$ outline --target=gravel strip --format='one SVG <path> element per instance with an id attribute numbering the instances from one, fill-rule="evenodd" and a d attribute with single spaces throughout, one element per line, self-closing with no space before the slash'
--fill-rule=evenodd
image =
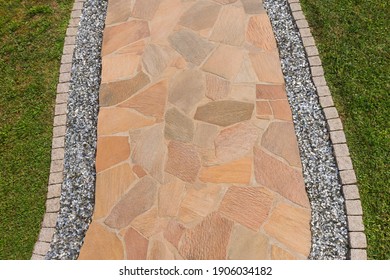
<path id="1" fill-rule="evenodd" d="M 312 213 L 311 227 L 312 237 L 312 246 L 309 259 L 346 259 L 348 252 L 348 238 L 347 221 L 344 206 L 344 200 L 341 190 L 341 184 L 339 180 L 339 174 L 333 151 L 325 118 L 321 107 L 316 88 L 313 83 L 309 65 L 304 46 L 296 24 L 292 17 L 291 10 L 286 0 L 264 0 L 264 5 L 270 18 L 278 45 L 282 68 L 285 79 L 287 93 L 291 109 L 300 152 L 306 189 L 310 200 Z"/>
<path id="2" fill-rule="evenodd" d="M 65 137 L 64 176 L 60 201 L 61 206 L 56 226 L 56 230 L 49 251 L 46 255 L 46 259 L 77 259 L 86 232 L 92 218 L 94 203 L 95 179 L 95 162 L 97 117 L 99 108 L 98 103 L 101 69 L 101 51 L 103 31 L 107 6 L 107 1 L 97 0 L 87 0 L 84 4 L 76 41 L 76 47 L 73 55 L 70 88 L 68 102 L 67 127 Z"/>

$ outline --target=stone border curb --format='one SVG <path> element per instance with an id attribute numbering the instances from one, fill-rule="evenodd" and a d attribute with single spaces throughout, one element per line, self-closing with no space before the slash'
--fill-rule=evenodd
<path id="1" fill-rule="evenodd" d="M 50 171 L 46 204 L 46 212 L 44 215 L 38 239 L 34 247 L 31 260 L 44 260 L 50 246 L 55 230 L 56 222 L 60 207 L 61 186 L 63 181 L 64 157 L 64 145 L 66 126 L 66 120 L 68 95 L 70 83 L 73 53 L 75 48 L 75 40 L 77 32 L 84 0 L 75 0 L 72 9 L 64 43 L 63 52 L 59 74 L 59 80 L 57 86 L 57 92 L 55 104 L 53 126 L 53 132 Z"/>
<path id="2" fill-rule="evenodd" d="M 320 103 L 322 107 L 330 134 L 330 136 L 339 172 L 340 181 L 342 185 L 342 190 L 345 200 L 345 206 L 348 223 L 349 245 L 349 259 L 354 260 L 367 260 L 367 254 L 366 250 L 367 246 L 366 236 L 364 232 L 363 213 L 355 174 L 347 145 L 342 123 L 335 106 L 328 86 L 326 82 L 319 53 L 317 48 L 309 26 L 302 11 L 299 0 L 287 0 L 289 4 L 294 19 L 299 30 L 309 63 L 314 83 L 316 87 Z"/>

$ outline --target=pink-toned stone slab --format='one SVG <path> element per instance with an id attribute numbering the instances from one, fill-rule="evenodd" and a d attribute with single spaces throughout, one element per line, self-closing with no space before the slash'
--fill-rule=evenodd
<path id="1" fill-rule="evenodd" d="M 229 188 L 220 206 L 219 210 L 224 216 L 241 224 L 257 232 L 267 218 L 273 202 L 273 196 L 270 191 L 264 188 L 254 187 L 236 187 L 234 186 Z"/>
<path id="2" fill-rule="evenodd" d="M 125 9 L 122 7 L 130 7 L 132 0 L 116 0 L 118 1 L 113 1 L 108 5 L 106 21 L 105 20 L 106 25 L 109 25 L 127 21 L 127 20 L 131 15 L 131 10 L 129 9 Z"/>
<path id="3" fill-rule="evenodd" d="M 144 54 L 142 60 L 143 65 L 146 72 L 155 77 L 159 77 L 168 66 L 173 63 L 175 58 L 175 54 L 173 50 L 169 47 L 161 45 L 152 44 L 148 44 L 145 48 Z"/>
<path id="4" fill-rule="evenodd" d="M 179 223 L 174 220 L 171 220 L 168 225 L 164 232 L 164 238 L 177 248 L 179 247 L 179 243 L 182 236 L 185 230 L 185 227 Z"/>
<path id="5" fill-rule="evenodd" d="M 147 258 L 149 260 L 171 260 L 175 259 L 174 253 L 170 251 L 168 247 L 162 240 L 155 238 L 154 240 L 154 238 L 149 241 L 148 255 Z"/>
<path id="6" fill-rule="evenodd" d="M 201 162 L 197 151 L 193 145 L 186 144 L 176 141 L 171 141 L 168 146 L 168 157 L 166 166 L 165 171 L 173 175 L 182 180 L 187 182 L 194 183 L 198 174 L 200 167 Z"/>
<path id="7" fill-rule="evenodd" d="M 158 199 L 158 210 L 159 216 L 164 217 L 174 217 L 177 215 L 179 207 L 184 195 L 185 191 L 185 187 L 184 182 L 178 180 L 174 180 L 173 182 L 160 186 L 159 190 Z"/>
<path id="8" fill-rule="evenodd" d="M 211 74 L 207 74 L 206 77 L 206 96 L 211 99 L 214 100 L 218 100 L 226 98 L 229 94 L 230 90 L 230 82 L 217 76 Z"/>
<path id="9" fill-rule="evenodd" d="M 135 72 L 139 65 L 140 56 L 134 54 L 128 53 L 121 53 L 119 54 L 110 55 L 102 57 L 102 83 L 105 83 L 119 80 L 128 79 L 134 76 Z"/>
<path id="10" fill-rule="evenodd" d="M 260 82 L 275 83 L 280 84 L 284 83 L 284 78 L 281 70 L 280 61 L 278 55 L 274 53 L 266 52 L 260 52 L 256 53 L 250 53 L 249 56 L 253 67 L 256 73 L 258 78 Z"/>
<path id="11" fill-rule="evenodd" d="M 260 119 L 272 119 L 273 117 L 273 112 L 271 107 L 269 101 L 256 101 L 256 117 Z"/>
<path id="12" fill-rule="evenodd" d="M 118 260 L 123 259 L 123 247 L 121 241 L 117 237 L 115 233 L 111 232 L 103 226 L 93 221 L 90 225 L 85 238 L 84 243 L 80 251 L 79 260 Z"/>
<path id="13" fill-rule="evenodd" d="M 157 183 L 150 176 L 146 176 L 141 179 L 138 183 L 125 194 L 112 210 L 110 214 L 105 221 L 105 224 L 112 228 L 116 229 L 120 229 L 125 227 L 131 223 L 137 216 L 145 212 L 151 208 L 154 202 L 155 198 L 157 194 Z"/>
<path id="14" fill-rule="evenodd" d="M 217 135 L 218 131 L 219 131 L 218 126 L 213 125 L 199 122 L 196 127 L 193 142 L 196 145 L 203 148 L 212 148 L 214 145 L 214 140 Z"/>
<path id="15" fill-rule="evenodd" d="M 158 216 L 158 211 L 157 207 L 153 207 L 153 208 L 142 214 L 138 216 L 131 222 L 131 226 L 144 236 L 148 238 L 163 231 L 166 227 L 168 223 L 168 219 L 163 219 Z"/>
<path id="16" fill-rule="evenodd" d="M 275 100 L 276 99 L 287 99 L 287 97 L 284 85 L 265 85 L 260 84 L 256 85 L 256 98 L 259 99 Z"/>
<path id="17" fill-rule="evenodd" d="M 126 253 L 126 259 L 131 260 L 145 260 L 147 256 L 148 242 L 148 240 L 135 230 L 133 228 L 129 228 L 126 232 L 124 238 L 125 247 Z"/>
<path id="18" fill-rule="evenodd" d="M 231 87 L 231 91 L 229 95 L 230 98 L 238 101 L 247 102 L 254 102 L 256 97 L 255 93 L 255 89 L 254 85 L 240 84 L 238 85 L 234 85 Z"/>
<path id="19" fill-rule="evenodd" d="M 112 166 L 125 160 L 129 158 L 130 152 L 130 146 L 128 141 L 128 137 L 116 136 L 112 136 L 114 137 L 108 136 L 110 137 L 98 137 L 97 145 L 96 166 L 96 171 L 99 172 L 104 170 Z"/>
<path id="20" fill-rule="evenodd" d="M 273 114 L 275 119 L 283 120 L 288 121 L 292 121 L 292 116 L 291 109 L 287 100 L 270 100 L 269 102 L 272 108 Z"/>
<path id="21" fill-rule="evenodd" d="M 153 17 L 161 1 L 162 0 L 136 0 L 132 12 L 132 16 L 136 18 L 146 19 L 147 20 L 151 20 Z"/>
<path id="22" fill-rule="evenodd" d="M 246 54 L 245 54 L 240 68 L 234 80 L 237 83 L 253 83 L 258 82 L 258 79 L 248 55 Z"/>
<path id="23" fill-rule="evenodd" d="M 180 25 L 185 26 L 193 30 L 197 31 L 210 28 L 214 26 L 214 24 L 217 19 L 221 6 L 211 2 L 207 1 L 196 1 L 181 17 L 179 23 Z"/>
<path id="24" fill-rule="evenodd" d="M 254 150 L 254 166 L 256 182 L 277 192 L 291 201 L 305 207 L 309 207 L 309 203 L 303 179 L 302 171 L 293 168 L 268 154 L 262 150 L 255 147 Z"/>
<path id="25" fill-rule="evenodd" d="M 230 4 L 235 2 L 238 0 L 212 0 L 221 4 Z"/>
<path id="26" fill-rule="evenodd" d="M 164 134 L 166 139 L 171 140 L 175 140 L 183 142 L 191 142 L 193 138 L 194 132 L 194 124 L 192 120 L 177 109 L 173 107 L 166 112 L 165 117 L 165 125 Z"/>
<path id="27" fill-rule="evenodd" d="M 224 218 L 216 212 L 208 216 L 203 222 L 194 228 L 189 230 L 186 230 L 183 236 L 180 244 L 179 251 L 184 258 L 190 260 L 217 260 L 226 259 L 227 252 L 227 248 L 233 224 L 234 223 Z"/>
<path id="28" fill-rule="evenodd" d="M 311 245 L 310 218 L 311 218 L 309 210 L 296 207 L 283 203 L 277 205 L 267 223 L 264 227 L 266 233 L 284 244 L 293 250 L 305 256 L 309 254 Z"/>
<path id="29" fill-rule="evenodd" d="M 274 260 L 296 260 L 297 258 L 285 250 L 277 246 L 273 245 L 272 244 L 271 253 L 271 259 Z"/>
<path id="30" fill-rule="evenodd" d="M 163 80 L 155 84 L 124 102 L 119 105 L 119 107 L 131 108 L 138 111 L 146 116 L 150 116 L 156 118 L 157 122 L 162 121 L 165 110 L 165 106 L 168 94 L 167 85 L 167 81 Z"/>
<path id="31" fill-rule="evenodd" d="M 139 177 L 137 178 L 141 178 L 147 175 L 146 171 L 140 166 L 138 165 L 134 165 L 132 169 L 134 174 L 135 174 Z"/>
<path id="32" fill-rule="evenodd" d="M 245 11 L 248 14 L 253 14 L 266 13 L 262 3 L 262 1 L 254 0 L 241 0 L 242 3 Z"/>
<path id="33" fill-rule="evenodd" d="M 267 51 L 271 51 L 276 49 L 276 42 L 273 34 L 272 27 L 267 14 L 263 14 L 251 17 L 249 21 L 246 33 L 246 38 L 248 42 L 259 48 Z"/>

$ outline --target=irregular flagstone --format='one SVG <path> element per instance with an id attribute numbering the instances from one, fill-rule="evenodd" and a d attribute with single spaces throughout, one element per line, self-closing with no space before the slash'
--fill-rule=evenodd
<path id="1" fill-rule="evenodd" d="M 97 145 L 96 164 L 96 172 L 102 171 L 108 168 L 125 160 L 129 158 L 130 152 L 130 147 L 128 137 L 116 136 L 108 136 L 106 137 L 98 137 Z"/>
<path id="2" fill-rule="evenodd" d="M 291 111 L 290 106 L 287 100 L 270 100 L 269 102 L 272 108 L 274 118 L 287 121 L 292 121 L 292 115 Z"/>
<path id="3" fill-rule="evenodd" d="M 116 205 L 112 210 L 110 214 L 105 221 L 105 224 L 112 228 L 116 229 L 120 229 L 125 227 L 131 223 L 134 218 L 150 209 L 153 205 L 157 192 L 157 183 L 150 176 L 146 176 L 141 179 L 135 186 L 128 191 Z"/>
<path id="4" fill-rule="evenodd" d="M 194 146 L 175 141 L 171 141 L 168 146 L 168 157 L 166 165 L 165 171 L 186 182 L 194 183 L 198 174 L 200 167 L 200 159 L 197 151 Z"/>
<path id="5" fill-rule="evenodd" d="M 186 230 L 180 243 L 179 250 L 180 254 L 186 259 L 191 260 L 217 260 L 226 259 L 227 253 L 227 248 L 231 232 L 234 223 L 226 219 L 217 213 L 212 213 L 193 229 Z"/>
<path id="6" fill-rule="evenodd" d="M 251 17 L 249 21 L 246 33 L 246 38 L 248 42 L 261 49 L 267 51 L 276 50 L 277 47 L 273 32 L 272 27 L 267 14 L 262 14 L 260 15 Z"/>
<path id="7" fill-rule="evenodd" d="M 147 175 L 147 174 L 144 169 L 140 166 L 138 165 L 134 165 L 132 169 L 134 173 L 139 177 L 137 178 L 141 178 Z"/>
<path id="8" fill-rule="evenodd" d="M 196 145 L 203 148 L 210 148 L 214 146 L 214 140 L 219 130 L 218 126 L 208 124 L 199 122 L 196 126 L 193 142 Z"/>
<path id="9" fill-rule="evenodd" d="M 181 25 L 189 28 L 193 30 L 197 31 L 210 28 L 214 26 L 214 24 L 217 19 L 221 6 L 211 2 L 205 1 L 197 1 L 194 5 L 189 8 L 181 17 L 179 23 Z"/>
<path id="10" fill-rule="evenodd" d="M 217 21 L 215 25 L 212 33 L 210 37 L 210 40 L 230 45 L 239 46 L 244 42 L 245 38 L 245 14 L 242 8 L 232 6 L 228 6 L 223 8 Z"/>
<path id="11" fill-rule="evenodd" d="M 283 158 L 291 165 L 299 168 L 302 167 L 301 164 L 298 147 L 294 127 L 291 122 L 272 122 L 263 135 L 261 145 L 269 151 Z"/>
<path id="12" fill-rule="evenodd" d="M 268 216 L 273 202 L 273 194 L 266 189 L 258 187 L 236 187 L 234 186 L 229 188 L 220 206 L 219 210 L 224 216 L 237 222 L 253 230 L 258 231 L 261 225 L 264 223 Z"/>
<path id="13" fill-rule="evenodd" d="M 309 207 L 309 203 L 303 179 L 302 171 L 293 168 L 269 155 L 260 149 L 256 147 L 254 149 L 254 168 L 256 181 L 260 184 L 269 188 L 277 192 L 291 201 L 305 207 Z"/>
<path id="14" fill-rule="evenodd" d="M 173 107 L 166 112 L 165 117 L 165 125 L 164 134 L 166 139 L 171 140 L 175 140 L 185 142 L 191 142 L 193 138 L 194 132 L 194 125 L 192 120 L 188 117 L 180 112 L 180 111 Z"/>
<path id="15" fill-rule="evenodd" d="M 175 259 L 174 253 L 170 251 L 166 244 L 161 240 L 157 238 L 152 238 L 149 242 L 149 246 L 147 258 L 149 260 L 171 260 Z"/>
<path id="16" fill-rule="evenodd" d="M 271 259 L 274 260 L 296 260 L 297 258 L 288 252 L 277 246 L 273 245 L 272 244 L 271 253 Z"/>
<path id="17" fill-rule="evenodd" d="M 126 253 L 126 259 L 131 260 L 145 260 L 147 256 L 148 244 L 148 240 L 132 228 L 129 228 L 126 232 L 124 238 L 125 247 Z"/>
<path id="18" fill-rule="evenodd" d="M 141 55 L 145 52 L 144 51 L 146 45 L 145 40 L 141 40 L 126 46 L 120 49 L 115 53 L 118 54 L 122 54 L 127 53 L 137 55 Z"/>
<path id="19" fill-rule="evenodd" d="M 220 44 L 216 49 L 206 61 L 202 67 L 204 71 L 212 73 L 222 77 L 228 80 L 232 80 L 237 74 L 239 70 L 244 57 L 244 50 L 240 48 L 232 46 Z"/>
<path id="20" fill-rule="evenodd" d="M 127 53 L 117 54 L 102 57 L 102 83 L 105 83 L 120 80 L 127 79 L 133 77 L 138 66 L 139 65 L 140 57 L 137 55 Z"/>
<path id="21" fill-rule="evenodd" d="M 205 83 L 203 74 L 197 70 L 189 69 L 181 72 L 176 75 L 170 83 L 168 101 L 175 105 L 183 111 L 188 114 L 195 108 L 196 104 L 202 100 L 205 95 Z"/>
<path id="22" fill-rule="evenodd" d="M 208 167 L 203 167 L 200 172 L 199 179 L 204 182 L 215 183 L 232 183 L 249 184 L 251 176 L 252 170 L 252 160 L 249 156 L 235 161 L 220 165 Z"/>
<path id="23" fill-rule="evenodd" d="M 179 223 L 174 220 L 171 220 L 168 225 L 164 232 L 164 238 L 168 241 L 176 248 L 178 248 L 180 240 L 185 230 L 185 227 Z"/>
<path id="24" fill-rule="evenodd" d="M 159 77 L 163 72 L 174 60 L 175 55 L 172 49 L 166 46 L 152 44 L 148 44 L 145 49 L 142 61 L 145 69 L 149 74 L 155 77 Z"/>
<path id="25" fill-rule="evenodd" d="M 89 226 L 89 228 L 85 237 L 83 246 L 82 247 L 78 259 L 81 260 L 118 260 L 123 259 L 123 247 L 121 241 L 117 237 L 115 233 L 109 231 L 103 226 L 96 222 L 92 222 Z"/>
<path id="26" fill-rule="evenodd" d="M 256 117 L 262 119 L 269 119 L 273 118 L 273 112 L 269 102 L 267 101 L 256 101 Z"/>
<path id="27" fill-rule="evenodd" d="M 109 54 L 121 48 L 137 41 L 144 38 L 148 37 L 150 34 L 148 25 L 148 21 L 138 20 L 133 20 L 118 25 L 106 27 L 104 31 L 103 39 L 102 52 L 102 56 Z"/>
<path id="28" fill-rule="evenodd" d="M 237 83 L 254 83 L 258 81 L 257 75 L 256 74 L 252 66 L 252 64 L 247 54 L 245 54 L 240 68 L 239 71 L 236 76 L 234 81 Z"/>
<path id="29" fill-rule="evenodd" d="M 230 90 L 230 82 L 217 76 L 210 74 L 206 74 L 206 96 L 211 99 L 214 100 L 218 100 L 226 98 L 229 94 Z"/>
<path id="30" fill-rule="evenodd" d="M 266 233 L 284 244 L 295 251 L 305 256 L 309 255 L 311 243 L 310 220 L 310 210 L 300 208 L 284 203 L 279 203 L 276 207 L 267 223 L 264 227 Z"/>
<path id="31" fill-rule="evenodd" d="M 123 108 L 113 107 L 115 108 L 106 108 L 102 107 L 99 112 L 98 125 L 98 135 L 107 135 L 114 134 L 120 132 L 126 132 L 130 129 L 134 129 L 152 125 L 156 122 L 153 118 L 147 118 L 137 112 Z"/>
<path id="32" fill-rule="evenodd" d="M 229 97 L 235 100 L 245 102 L 254 102 L 256 97 L 255 93 L 255 89 L 254 85 L 233 85 L 231 91 L 229 95 Z"/>
<path id="33" fill-rule="evenodd" d="M 169 221 L 165 219 L 161 219 L 158 215 L 158 211 L 157 207 L 155 207 L 138 216 L 131 222 L 131 226 L 144 236 L 148 238 L 158 233 L 163 231 L 166 227 Z"/>
<path id="34" fill-rule="evenodd" d="M 253 14 L 266 13 L 262 3 L 262 1 L 254 0 L 241 0 L 242 3 L 245 11 L 248 14 Z"/>
<path id="35" fill-rule="evenodd" d="M 168 39 L 172 47 L 186 59 L 186 61 L 199 65 L 201 64 L 214 48 L 214 45 L 207 40 L 202 38 L 194 32 L 187 30 L 181 30 L 174 33 L 169 36 Z"/>
<path id="36" fill-rule="evenodd" d="M 201 121 L 222 126 L 226 126 L 243 121 L 248 120 L 251 118 L 254 107 L 254 103 L 250 103 L 235 101 L 225 100 L 223 101 L 218 101 L 210 102 L 204 105 L 197 108 L 196 113 L 194 118 Z"/>
<path id="37" fill-rule="evenodd" d="M 96 180 L 95 199 L 94 218 L 97 219 L 108 216 L 110 210 L 123 194 L 129 189 L 135 178 L 129 164 L 125 163 L 97 174 Z"/>
<path id="38" fill-rule="evenodd" d="M 99 99 L 99 105 L 103 107 L 108 106 L 112 106 L 124 101 L 129 98 L 136 93 L 145 86 L 150 83 L 150 79 L 144 72 L 139 72 L 136 76 L 130 79 L 114 82 L 102 84 L 100 88 Z"/>
<path id="39" fill-rule="evenodd" d="M 255 232 L 241 225 L 237 224 L 233 228 L 230 241 L 230 246 L 228 252 L 228 259 L 233 260 L 262 260 L 269 259 L 269 241 L 267 237 L 263 234 Z"/>
<path id="40" fill-rule="evenodd" d="M 163 120 L 165 109 L 166 102 L 168 94 L 167 81 L 163 80 L 155 84 L 143 91 L 127 100 L 119 105 L 119 107 L 123 107 L 130 108 L 134 109 L 147 116 L 151 116 L 155 118 L 159 122 Z"/>
<path id="41" fill-rule="evenodd" d="M 260 134 L 260 130 L 255 126 L 249 122 L 240 123 L 228 128 L 222 130 L 215 140 L 216 154 L 218 159 L 224 162 L 233 160 L 238 159 L 244 156 L 253 149 L 255 143 Z"/>
<path id="42" fill-rule="evenodd" d="M 191 210 L 187 208 L 183 207 L 182 206 L 179 210 L 178 216 L 177 217 L 179 221 L 187 227 L 192 227 L 197 224 L 201 222 L 203 219 L 203 217 Z"/>
<path id="43" fill-rule="evenodd" d="M 127 20 L 131 15 L 131 10 L 129 9 L 125 9 L 122 7 L 130 7 L 132 0 L 116 0 L 118 1 L 114 1 L 108 5 L 107 14 L 106 18 L 105 23 L 107 26 L 113 24 L 127 21 Z"/>
<path id="44" fill-rule="evenodd" d="M 187 191 L 185 196 L 182 201 L 181 206 L 182 207 L 189 209 L 194 212 L 202 216 L 206 216 L 210 213 L 214 211 L 218 207 L 219 203 L 222 199 L 225 192 L 225 189 L 220 186 L 214 185 L 207 185 L 199 189 L 193 187 L 187 186 Z"/>
<path id="45" fill-rule="evenodd" d="M 145 169 L 150 175 L 160 182 L 163 182 L 164 177 L 163 173 L 166 150 L 166 146 L 164 142 L 163 129 L 164 129 L 163 124 L 159 124 L 150 128 L 144 129 L 141 133 L 136 141 L 136 144 L 133 150 L 132 155 L 133 162 L 138 165 Z"/>
<path id="46" fill-rule="evenodd" d="M 257 84 L 256 87 L 256 98 L 259 99 L 275 100 L 276 99 L 287 99 L 287 95 L 285 89 L 285 85 L 267 85 Z"/>
<path id="47" fill-rule="evenodd" d="M 278 55 L 270 52 L 260 52 L 256 53 L 249 53 L 250 60 L 260 82 L 264 82 L 271 83 L 280 83 L 278 84 L 284 83 L 284 78 L 281 70 L 280 61 Z"/>
<path id="48" fill-rule="evenodd" d="M 174 217 L 177 215 L 181 201 L 185 192 L 185 187 L 184 182 L 178 180 L 174 180 L 173 182 L 160 186 L 159 190 L 158 199 L 158 213 L 160 217 Z"/>
<path id="49" fill-rule="evenodd" d="M 238 0 L 212 0 L 221 4 L 230 4 L 235 2 Z"/>
<path id="50" fill-rule="evenodd" d="M 132 16 L 138 18 L 149 20 L 151 20 L 153 17 L 161 1 L 162 0 L 136 0 L 132 12 Z"/>

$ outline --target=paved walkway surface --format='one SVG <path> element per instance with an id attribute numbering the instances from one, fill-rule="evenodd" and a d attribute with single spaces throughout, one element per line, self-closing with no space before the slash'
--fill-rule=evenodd
<path id="1" fill-rule="evenodd" d="M 277 49 L 269 19 L 259 0 L 119 0 L 109 2 L 102 53 L 103 64 L 98 129 L 96 200 L 94 216 L 78 259 L 306 259 L 311 248 L 310 208 L 304 185 L 299 154 Z"/>

